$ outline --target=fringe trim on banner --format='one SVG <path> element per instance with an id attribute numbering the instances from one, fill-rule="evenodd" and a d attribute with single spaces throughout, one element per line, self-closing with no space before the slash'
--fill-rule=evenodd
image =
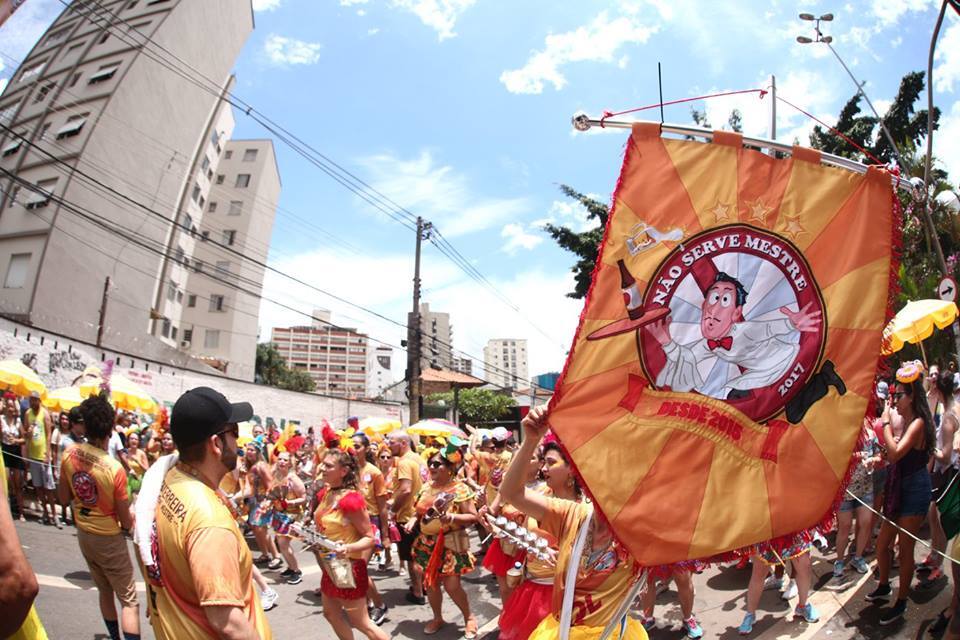
<path id="1" fill-rule="evenodd" d="M 837 512 L 859 460 L 857 455 L 864 445 L 862 426 L 845 474 L 833 502 L 820 521 L 807 529 L 779 536 L 773 539 L 706 558 L 692 559 L 672 564 L 649 567 L 637 567 L 638 572 L 644 568 L 656 577 L 666 578 L 677 570 L 697 571 L 713 564 L 731 562 L 771 548 L 778 554 L 800 542 L 811 543 L 817 532 L 823 533 L 829 530 L 835 520 Z M 884 326 L 895 316 L 894 308 L 900 291 L 899 270 L 902 253 L 903 214 L 896 189 L 892 187 L 891 238 L 891 255 L 888 279 L 888 295 Z M 631 148 L 633 144 L 632 133 L 624 147 L 622 168 L 615 187 L 596 263 L 591 276 L 591 284 L 588 290 L 570 351 L 572 356 L 581 333 L 602 262 L 603 254 L 616 210 L 617 198 L 629 168 Z M 593 503 L 596 514 L 608 524 L 610 523 L 587 486 L 572 457 L 563 442 L 558 438 L 557 442 L 581 484 L 584 492 Z M 568 357 L 557 384 L 558 392 L 554 394 L 548 405 L 548 414 L 562 397 L 564 389 L 563 385 L 572 357 Z M 875 376 L 889 373 L 890 369 L 885 356 L 879 354 Z M 876 382 L 863 419 L 873 417 L 876 407 Z M 610 527 L 611 532 L 618 542 L 623 543 Z M 891 173 L 898 175 L 899 171 L 895 168 Z"/>

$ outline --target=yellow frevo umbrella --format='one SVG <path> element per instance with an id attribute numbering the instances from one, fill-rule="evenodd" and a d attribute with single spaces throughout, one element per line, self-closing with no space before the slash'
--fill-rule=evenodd
<path id="1" fill-rule="evenodd" d="M 957 305 L 953 302 L 929 299 L 910 302 L 896 314 L 884 330 L 884 339 L 883 355 L 889 355 L 902 349 L 905 343 L 920 344 L 922 350 L 922 341 L 933 335 L 934 327 L 942 329 L 953 323 L 958 315 Z"/>
<path id="2" fill-rule="evenodd" d="M 20 396 L 25 396 L 34 391 L 38 391 L 43 398 L 47 393 L 46 386 L 35 372 L 18 360 L 5 360 L 0 362 L 0 389 L 9 390 Z"/>
<path id="3" fill-rule="evenodd" d="M 359 429 L 365 433 L 383 435 L 398 430 L 402 429 L 402 424 L 400 420 L 391 418 L 367 417 L 359 420 Z"/>
<path id="4" fill-rule="evenodd" d="M 138 385 L 121 374 L 113 374 L 110 379 L 110 399 L 116 408 L 131 411 L 135 411 L 155 415 L 159 409 L 157 402 L 144 390 Z M 81 395 L 98 394 L 102 381 L 98 379 L 83 382 L 80 386 Z"/>
<path id="5" fill-rule="evenodd" d="M 82 403 L 83 400 L 91 394 L 82 395 L 80 387 L 71 386 L 61 388 L 51 391 L 43 401 L 43 404 L 49 409 L 60 412 L 66 412 Z"/>

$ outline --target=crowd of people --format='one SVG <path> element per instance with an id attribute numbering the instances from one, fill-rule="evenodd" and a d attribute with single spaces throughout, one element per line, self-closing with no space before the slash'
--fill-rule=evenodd
<path id="1" fill-rule="evenodd" d="M 479 570 L 495 576 L 501 602 L 500 639 L 556 639 L 561 626 L 572 626 L 571 638 L 596 638 L 611 624 L 616 638 L 639 639 L 656 626 L 655 596 L 673 581 L 686 635 L 694 640 L 705 633 L 694 611 L 694 575 L 703 564 L 650 572 L 637 564 L 586 495 L 542 408 L 531 409 L 517 435 L 503 428 L 474 431 L 470 436 L 414 437 L 403 429 L 382 435 L 361 432 L 353 418 L 339 430 L 329 425 L 293 432 L 255 425 L 243 437 L 238 426 L 254 415 L 248 403 L 231 403 L 214 389 L 200 388 L 186 392 L 173 407 L 169 423 L 141 428 L 135 415 L 115 411 L 103 393 L 57 415 L 44 408 L 38 393 L 25 398 L 4 394 L 2 415 L 3 452 L 14 518 L 25 519 L 24 487 L 30 486 L 43 524 L 76 526 L 79 546 L 98 591 L 100 611 L 111 639 L 139 638 L 139 605 L 144 604 L 157 637 L 272 637 L 264 612 L 278 605 L 278 595 L 264 576 L 299 585 L 305 578 L 294 542 L 307 543 L 322 571 L 316 590 L 326 619 L 338 639 L 352 638 L 354 630 L 373 640 L 389 637 L 379 626 L 390 613 L 373 577 L 396 565 L 408 581 L 403 618 L 422 619 L 425 636 L 451 623 L 441 613 L 445 596 L 457 607 L 464 638 L 477 638 L 479 625 L 461 577 Z M 876 584 L 866 599 L 889 603 L 879 618 L 885 625 L 905 616 L 915 577 L 917 589 L 943 589 L 948 539 L 935 500 L 949 490 L 960 465 L 960 419 L 954 399 L 960 385 L 955 371 L 910 362 L 898 369 L 895 380 L 877 383 L 876 414 L 864 419 L 847 491 L 835 517 L 833 581 L 839 589 L 875 568 Z M 778 588 L 786 600 L 796 599 L 794 619 L 816 622 L 820 615 L 809 599 L 813 585 L 811 545 L 827 549 L 826 531 L 799 532 L 789 544 L 758 543 L 737 565 L 750 569 L 741 635 L 752 633 L 763 591 Z M 960 639 L 957 594 L 933 626 Z M 925 561 L 914 567 L 914 537 L 928 525 L 933 546 Z M 145 603 L 137 602 L 134 564 L 138 564 L 149 589 Z M 889 581 L 895 565 L 900 577 L 895 595 Z M 127 534 L 135 537 L 135 562 L 129 556 Z M 957 585 L 956 563 L 948 562 Z"/>

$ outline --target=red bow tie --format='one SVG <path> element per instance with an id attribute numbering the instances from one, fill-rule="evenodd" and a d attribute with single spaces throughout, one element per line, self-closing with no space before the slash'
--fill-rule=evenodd
<path id="1" fill-rule="evenodd" d="M 730 350 L 732 346 L 733 340 L 732 336 L 727 336 L 718 340 L 712 339 L 708 339 L 707 342 L 708 349 L 712 351 L 718 348 L 718 347 L 728 351 Z"/>

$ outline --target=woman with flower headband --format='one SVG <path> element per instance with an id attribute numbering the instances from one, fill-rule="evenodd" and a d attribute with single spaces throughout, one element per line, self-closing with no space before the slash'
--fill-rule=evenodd
<path id="1" fill-rule="evenodd" d="M 338 586 L 337 576 L 329 575 L 327 565 L 318 558 L 322 571 L 321 587 L 323 614 L 340 640 L 349 640 L 354 637 L 352 629 L 356 629 L 372 640 L 387 640 L 387 634 L 376 626 L 369 617 L 366 606 L 369 581 L 367 571 L 366 553 L 375 546 L 372 528 L 364 499 L 359 490 L 359 471 L 356 459 L 343 448 L 330 448 L 324 453 L 320 467 L 321 476 L 325 485 L 318 495 L 319 502 L 313 517 L 316 528 L 322 535 L 337 543 L 336 557 L 349 560 L 354 586 Z M 329 446 L 333 442 L 324 437 Z"/>
<path id="2" fill-rule="evenodd" d="M 865 597 L 871 601 L 888 600 L 892 592 L 889 582 L 891 559 L 889 551 L 895 537 L 898 537 L 899 582 L 896 603 L 882 614 L 879 621 L 884 625 L 893 623 L 904 615 L 914 569 L 914 538 L 910 535 L 897 535 L 898 527 L 913 535 L 917 533 L 930 506 L 932 485 L 927 465 L 936 443 L 935 427 L 922 385 L 923 365 L 915 361 L 904 364 L 897 372 L 897 382 L 892 398 L 894 407 L 903 419 L 904 431 L 899 439 L 895 438 L 891 425 L 889 407 L 885 408 L 882 418 L 883 438 L 887 460 L 890 464 L 885 491 L 884 515 L 889 519 L 883 522 L 876 544 L 878 564 L 878 587 Z"/>
<path id="3" fill-rule="evenodd" d="M 522 422 L 524 436 L 499 489 L 503 500 L 537 520 L 540 529 L 559 541 L 550 615 L 546 616 L 528 637 L 534 640 L 555 640 L 561 633 L 561 618 L 565 618 L 563 606 L 567 587 L 572 588 L 572 605 L 569 636 L 571 640 L 594 640 L 600 637 L 608 624 L 615 624 L 616 628 L 610 637 L 614 640 L 646 640 L 647 636 L 640 622 L 628 615 L 618 618 L 625 600 L 631 596 L 633 586 L 640 577 L 641 566 L 615 538 L 606 520 L 589 505 L 543 496 L 524 487 L 526 462 L 533 453 L 548 427 L 545 407 L 538 407 L 531 410 Z M 577 563 L 574 585 L 565 584 L 574 545 L 580 535 L 585 535 L 582 555 Z"/>
<path id="4" fill-rule="evenodd" d="M 279 576 L 288 584 L 294 585 L 302 582 L 302 574 L 296 556 L 291 547 L 292 538 L 290 532 L 291 525 L 299 518 L 307 501 L 305 486 L 296 473 L 293 463 L 293 456 L 290 451 L 280 451 L 273 472 L 273 487 L 272 495 L 276 496 L 273 501 L 271 526 L 275 534 L 276 545 L 288 566 Z"/>
<path id="5" fill-rule="evenodd" d="M 464 459 L 459 447 L 462 441 L 454 436 L 441 449 L 429 448 L 424 451 L 431 480 L 421 488 L 415 503 L 416 518 L 407 523 L 410 530 L 419 521 L 420 533 L 414 542 L 412 550 L 414 561 L 424 572 L 423 583 L 434 618 L 423 628 L 426 635 L 435 634 L 445 623 L 441 614 L 442 600 L 441 585 L 460 610 L 465 619 L 464 638 L 470 640 L 477 637 L 478 624 L 471 611 L 467 595 L 462 586 L 460 576 L 475 569 L 475 557 L 470 553 L 467 528 L 478 521 L 473 501 L 474 493 L 464 482 L 456 477 L 457 469 Z"/>
<path id="6" fill-rule="evenodd" d="M 553 560 L 544 560 L 531 555 L 526 555 L 522 581 L 508 597 L 499 620 L 499 640 L 526 640 L 537 626 L 550 614 L 556 565 Z M 558 442 L 552 433 L 547 433 L 536 459 L 538 471 L 544 482 L 526 487 L 547 497 L 576 502 L 582 501 L 582 491 Z M 548 540 L 550 552 L 555 556 L 559 551 L 557 538 L 542 530 L 536 520 L 526 516 L 525 528 Z"/>

